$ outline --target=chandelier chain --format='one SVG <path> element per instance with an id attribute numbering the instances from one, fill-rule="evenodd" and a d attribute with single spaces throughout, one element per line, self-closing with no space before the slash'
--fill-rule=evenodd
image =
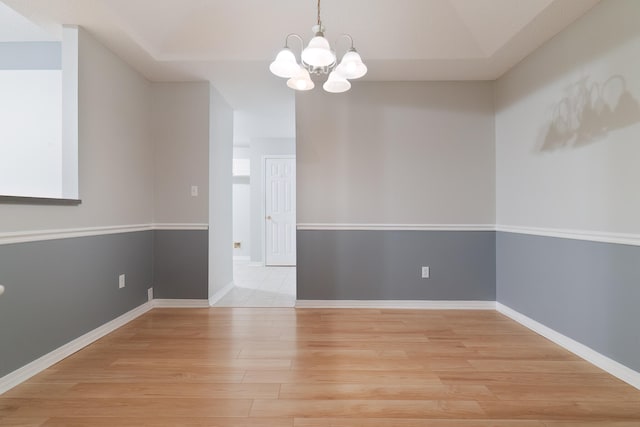
<path id="1" fill-rule="evenodd" d="M 317 23 L 319 28 L 321 29 L 322 25 L 321 23 L 320 8 L 320 0 L 318 0 L 317 5 Z"/>

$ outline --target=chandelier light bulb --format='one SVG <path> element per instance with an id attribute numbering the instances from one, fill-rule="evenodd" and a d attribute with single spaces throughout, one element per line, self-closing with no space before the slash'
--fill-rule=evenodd
<path id="1" fill-rule="evenodd" d="M 326 91 L 332 93 L 340 93 L 348 91 L 351 87 L 350 82 L 342 75 L 338 72 L 334 70 L 329 75 L 328 80 L 324 83 L 323 88 Z"/>
<path id="2" fill-rule="evenodd" d="M 304 68 L 300 67 L 297 73 L 287 81 L 287 86 L 295 90 L 304 91 L 314 89 L 315 85 L 311 79 L 308 71 Z"/>
<path id="3" fill-rule="evenodd" d="M 330 45 L 326 38 L 325 39 L 322 32 L 318 32 L 311 40 L 306 48 L 302 51 L 301 57 L 303 62 L 314 67 L 323 67 L 333 65 L 336 61 L 335 55 L 331 50 Z"/>
<path id="4" fill-rule="evenodd" d="M 360 56 L 355 49 L 351 49 L 344 55 L 338 67 L 337 67 L 341 74 L 342 74 L 348 79 L 355 79 L 359 78 L 363 76 L 367 73 L 367 67 L 362 61 Z"/>
<path id="5" fill-rule="evenodd" d="M 275 60 L 271 63 L 269 68 L 271 72 L 275 75 L 279 77 L 285 78 L 289 78 L 293 76 L 297 73 L 300 68 L 299 64 L 298 64 L 294 54 L 288 47 L 284 47 L 277 55 Z"/>

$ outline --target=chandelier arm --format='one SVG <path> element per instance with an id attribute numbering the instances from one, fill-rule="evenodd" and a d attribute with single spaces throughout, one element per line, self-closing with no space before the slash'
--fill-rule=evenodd
<path id="1" fill-rule="evenodd" d="M 302 37 L 299 34 L 295 33 L 289 33 L 285 38 L 285 48 L 289 48 L 288 41 L 290 37 L 292 37 L 297 38 L 300 42 L 301 48 L 301 52 L 304 48 L 304 41 Z"/>
<path id="2" fill-rule="evenodd" d="M 336 48 L 335 50 L 337 55 L 338 49 L 338 42 L 344 37 L 348 38 L 350 41 L 350 47 L 347 51 L 355 50 L 354 49 L 354 43 L 353 39 L 351 35 L 346 33 L 342 33 L 336 39 L 334 43 L 334 44 Z"/>

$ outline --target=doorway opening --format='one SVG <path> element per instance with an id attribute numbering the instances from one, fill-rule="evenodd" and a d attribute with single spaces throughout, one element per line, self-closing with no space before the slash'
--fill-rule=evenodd
<path id="1" fill-rule="evenodd" d="M 234 146 L 233 189 L 233 221 L 234 287 L 214 306 L 239 307 L 294 307 L 296 299 L 296 177 L 295 140 L 291 138 L 266 138 L 251 141 L 248 145 Z"/>

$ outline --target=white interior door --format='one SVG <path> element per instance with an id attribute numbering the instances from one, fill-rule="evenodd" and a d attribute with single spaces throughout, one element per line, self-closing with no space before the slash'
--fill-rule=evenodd
<path id="1" fill-rule="evenodd" d="M 295 187 L 296 181 L 295 158 L 266 158 L 265 163 L 265 265 L 294 266 L 296 262 L 296 191 Z"/>

